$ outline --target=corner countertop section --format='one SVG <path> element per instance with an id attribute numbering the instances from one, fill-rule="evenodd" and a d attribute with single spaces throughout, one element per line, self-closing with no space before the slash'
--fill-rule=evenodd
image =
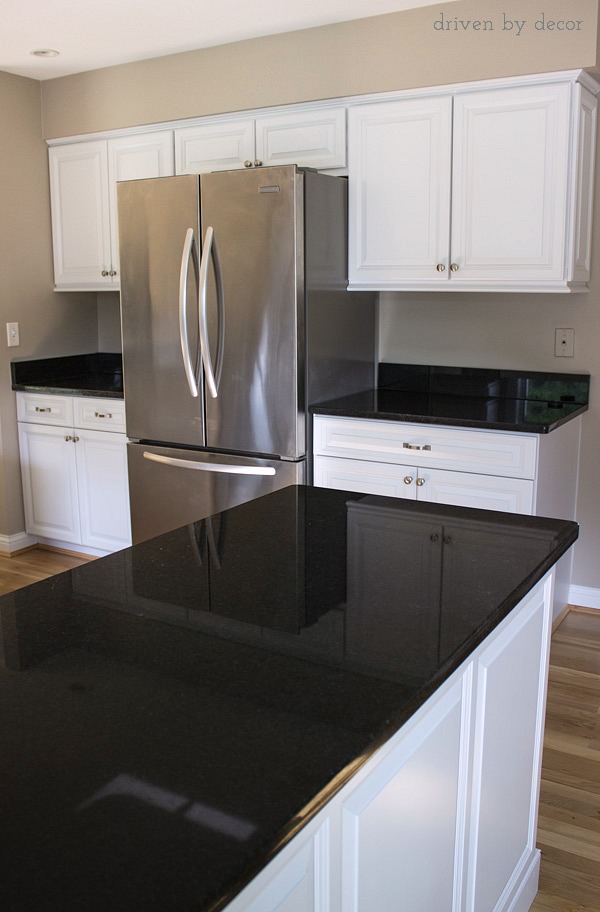
<path id="1" fill-rule="evenodd" d="M 321 403 L 311 409 L 313 413 L 347 417 L 377 419 L 546 434 L 588 410 L 590 375 L 577 374 L 381 363 L 379 367 L 378 388 Z"/>
<path id="2" fill-rule="evenodd" d="M 114 353 L 91 353 L 87 354 L 41 359 L 35 359 L 11 362 L 12 390 L 54 394 L 110 398 L 123 398 L 122 355 Z"/>
<path id="3" fill-rule="evenodd" d="M 58 908 L 63 912 L 201 912 L 222 908 L 294 834 L 298 820 L 309 819 L 316 801 L 331 798 L 370 755 L 402 725 L 497 626 L 578 537 L 574 522 L 450 507 L 294 485 L 0 598 L 0 843 L 2 907 L 27 912 Z M 448 566 L 442 555 L 449 537 L 454 555 Z"/>

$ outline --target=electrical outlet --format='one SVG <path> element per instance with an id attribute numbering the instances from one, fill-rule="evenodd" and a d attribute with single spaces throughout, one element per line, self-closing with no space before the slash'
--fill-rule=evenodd
<path id="1" fill-rule="evenodd" d="M 570 328 L 555 328 L 555 349 L 554 353 L 556 357 L 574 357 L 574 329 Z"/>
<path id="2" fill-rule="evenodd" d="M 15 347 L 20 345 L 19 328 L 18 322 L 6 323 L 7 339 L 7 343 L 9 347 Z"/>

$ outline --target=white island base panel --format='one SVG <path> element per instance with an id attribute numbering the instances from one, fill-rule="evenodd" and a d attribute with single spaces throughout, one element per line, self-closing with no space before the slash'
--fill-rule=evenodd
<path id="1" fill-rule="evenodd" d="M 540 858 L 536 837 L 554 580 L 552 571 L 540 581 L 400 729 L 353 774 L 333 797 L 229 904 L 214 906 L 227 912 L 528 912 L 538 889 Z"/>

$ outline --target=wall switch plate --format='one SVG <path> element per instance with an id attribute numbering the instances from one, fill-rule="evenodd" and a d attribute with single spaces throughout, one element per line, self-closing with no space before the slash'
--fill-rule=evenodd
<path id="1" fill-rule="evenodd" d="M 574 329 L 570 328 L 555 328 L 555 349 L 554 353 L 556 357 L 574 357 Z"/>
<path id="2" fill-rule="evenodd" d="M 6 323 L 7 337 L 7 343 L 9 347 L 15 347 L 20 345 L 19 328 L 19 322 Z"/>

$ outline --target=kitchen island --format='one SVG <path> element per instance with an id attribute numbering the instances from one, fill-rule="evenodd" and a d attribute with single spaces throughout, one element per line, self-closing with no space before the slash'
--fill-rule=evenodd
<path id="1" fill-rule="evenodd" d="M 11 912 L 106 912 L 196 912 L 282 909 L 392 912 L 431 909 L 527 909 L 536 890 L 539 855 L 534 846 L 550 622 L 552 567 L 578 537 L 576 523 L 450 507 L 299 486 L 287 488 L 0 598 L 0 804 L 3 907 Z"/>

